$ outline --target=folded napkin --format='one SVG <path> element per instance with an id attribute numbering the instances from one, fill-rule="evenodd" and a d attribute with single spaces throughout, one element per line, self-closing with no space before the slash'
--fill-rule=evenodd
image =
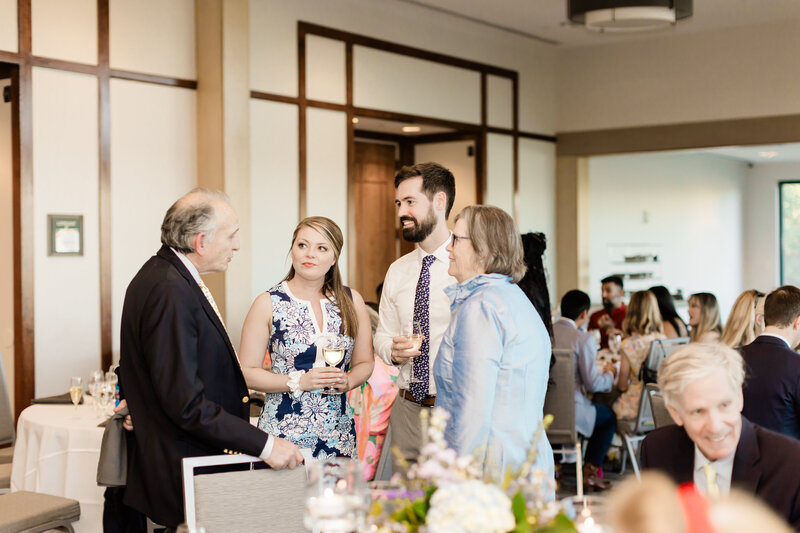
<path id="1" fill-rule="evenodd" d="M 63 394 L 52 396 L 32 399 L 31 402 L 33 404 L 67 404 L 71 405 L 72 403 L 69 392 Z M 82 404 L 84 400 L 82 396 L 78 404 Z"/>
<path id="2" fill-rule="evenodd" d="M 126 485 L 127 463 L 127 454 L 126 431 L 122 426 L 124 417 L 130 413 L 127 406 L 117 412 L 98 426 L 105 426 L 101 447 L 96 480 L 98 485 L 113 487 Z"/>

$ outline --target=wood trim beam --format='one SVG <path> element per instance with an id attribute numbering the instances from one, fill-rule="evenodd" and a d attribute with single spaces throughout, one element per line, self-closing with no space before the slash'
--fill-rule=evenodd
<path id="1" fill-rule="evenodd" d="M 111 132 L 110 113 L 110 79 L 109 66 L 110 48 L 109 25 L 109 0 L 97 0 L 98 28 L 98 160 L 98 196 L 99 240 L 100 346 L 100 364 L 103 369 L 109 368 L 113 362 L 112 347 L 112 271 L 111 194 L 110 139 Z"/>
<path id="2" fill-rule="evenodd" d="M 585 156 L 620 153 L 672 150 L 720 146 L 741 145 L 776 144 L 800 141 L 800 114 L 736 119 L 652 126 L 558 133 L 557 156 Z"/>
<path id="3" fill-rule="evenodd" d="M 516 72 L 491 65 L 485 64 L 409 46 L 382 40 L 310 23 L 299 21 L 299 28 L 305 34 L 311 34 L 343 41 L 352 45 L 357 45 L 376 49 L 444 64 L 451 66 L 492 74 L 497 76 L 510 78 L 516 75 Z"/>
<path id="4" fill-rule="evenodd" d="M 398 144 L 410 140 L 410 139 L 402 135 L 371 131 L 367 130 L 354 130 L 354 139 L 357 141 L 362 139 L 396 143 Z"/>
<path id="5" fill-rule="evenodd" d="M 5 51 L 0 51 L 0 62 L 10 63 L 15 64 L 19 64 L 24 61 L 23 57 L 18 53 L 11 52 Z"/>
<path id="6" fill-rule="evenodd" d="M 57 59 L 36 56 L 32 56 L 31 61 L 34 67 L 47 68 L 92 75 L 99 76 L 99 68 L 97 65 L 93 65 L 82 63 Z"/>
<path id="7" fill-rule="evenodd" d="M 347 170 L 347 188 L 346 193 L 348 206 L 356 206 L 355 165 L 355 144 L 354 140 L 355 134 L 353 121 L 354 117 L 353 106 L 353 44 L 348 42 L 345 45 L 346 114 Z M 348 284 L 353 285 L 358 278 L 356 215 L 356 209 L 347 209 L 348 269 Z"/>
<path id="8" fill-rule="evenodd" d="M 470 140 L 477 140 L 479 136 L 479 132 L 468 132 L 458 131 L 456 132 L 450 132 L 438 133 L 407 137 L 415 144 L 420 144 Z"/>
<path id="9" fill-rule="evenodd" d="M 271 93 L 267 93 L 259 91 L 250 90 L 250 97 L 254 99 L 258 99 L 278 102 L 299 105 L 299 98 L 295 97 L 280 95 Z"/>
<path id="10" fill-rule="evenodd" d="M 110 78 L 129 80 L 161 85 L 191 89 L 197 89 L 197 81 L 193 80 L 167 77 L 163 76 L 142 73 L 116 69 L 109 69 Z"/>

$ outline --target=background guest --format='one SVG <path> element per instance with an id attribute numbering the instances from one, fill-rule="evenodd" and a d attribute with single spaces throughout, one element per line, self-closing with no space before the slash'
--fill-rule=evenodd
<path id="1" fill-rule="evenodd" d="M 729 315 L 723 332 L 719 341 L 733 348 L 737 348 L 751 343 L 764 330 L 763 313 L 761 315 L 761 323 L 757 319 L 758 300 L 764 298 L 764 293 L 756 290 L 746 290 L 737 297 Z"/>
<path id="2" fill-rule="evenodd" d="M 543 256 L 547 245 L 545 233 L 526 233 L 521 236 L 525 262 L 527 269 L 522 279 L 517 283 L 530 300 L 539 314 L 552 340 L 553 336 L 553 329 L 551 311 L 551 304 L 547 287 L 546 273 L 543 261 Z"/>
<path id="3" fill-rule="evenodd" d="M 627 337 L 623 340 L 621 347 L 620 368 L 618 383 L 618 388 L 622 393 L 612 406 L 618 418 L 631 419 L 636 417 L 643 385 L 640 379 L 640 369 L 649 354 L 651 344 L 653 340 L 664 339 L 663 328 L 656 298 L 650 291 L 637 291 L 631 296 L 622 330 Z"/>
<path id="4" fill-rule="evenodd" d="M 675 307 L 673 298 L 669 290 L 663 286 L 656 286 L 648 288 L 655 296 L 657 301 L 663 324 L 664 332 L 666 338 L 674 338 L 689 337 L 689 332 L 687 325 L 678 314 Z"/>
<path id="5" fill-rule="evenodd" d="M 800 440 L 800 356 L 794 350 L 800 342 L 800 289 L 793 286 L 782 286 L 768 295 L 765 304 L 765 331 L 751 343 L 740 349 L 748 370 L 744 395 L 743 415 L 761 426 Z"/>
<path id="6" fill-rule="evenodd" d="M 495 479 L 503 479 L 507 468 L 516 468 L 524 462 L 533 437 L 542 420 L 551 349 L 549 335 L 540 317 L 521 289 L 514 284 L 525 272 L 521 240 L 512 218 L 501 209 L 489 206 L 468 206 L 456 218 L 452 241 L 447 248 L 450 254 L 449 272 L 459 283 L 445 289 L 452 302 L 452 319 L 444 335 L 434 369 L 438 394 L 436 403 L 451 414 L 445 437 L 460 456 L 479 452 L 485 475 Z M 550 478 L 553 474 L 553 453 L 543 431 L 537 443 L 537 464 Z"/>
<path id="7" fill-rule="evenodd" d="M 571 349 L 575 356 L 575 423 L 577 431 L 582 435 L 589 438 L 585 453 L 583 480 L 585 489 L 605 490 L 610 487 L 609 483 L 598 477 L 598 471 L 602 466 L 616 429 L 616 417 L 608 406 L 592 403 L 585 394 L 611 391 L 617 370 L 613 364 L 608 360 L 602 369 L 597 365 L 597 344 L 593 335 L 579 329 L 586 323 L 591 302 L 588 294 L 578 290 L 570 290 L 562 297 L 560 308 L 562 318 L 553 325 L 554 337 L 554 348 Z"/>
<path id="8" fill-rule="evenodd" d="M 723 329 L 720 320 L 719 306 L 716 297 L 710 293 L 695 293 L 690 296 L 688 313 L 690 319 L 689 324 L 691 328 L 690 338 L 692 342 L 715 342 L 719 340 Z"/>
<path id="9" fill-rule="evenodd" d="M 256 298 L 244 322 L 240 354 L 242 369 L 249 388 L 268 393 L 257 425 L 271 434 L 279 435 L 306 449 L 310 449 L 314 457 L 357 456 L 356 438 L 352 412 L 347 405 L 346 392 L 364 383 L 373 371 L 373 358 L 370 323 L 362 297 L 342 284 L 338 263 L 343 244 L 342 230 L 331 220 L 324 217 L 308 217 L 298 224 L 292 236 L 291 256 L 292 266 L 282 282 Z M 322 347 L 335 338 L 344 349 L 344 358 L 335 366 L 327 366 L 322 356 Z M 325 387 L 333 388 L 341 394 L 322 394 Z M 270 351 L 270 367 L 264 368 L 265 354 Z"/>
<path id="10" fill-rule="evenodd" d="M 679 484 L 692 482 L 704 493 L 726 496 L 733 487 L 756 495 L 796 529 L 800 527 L 800 462 L 790 459 L 800 456 L 800 441 L 772 432 L 754 424 L 741 415 L 743 402 L 742 387 L 745 373 L 743 360 L 739 353 L 721 343 L 692 343 L 678 349 L 665 359 L 659 370 L 658 383 L 669 411 L 676 424 L 650 431 L 641 445 L 641 468 L 660 470 Z"/>
<path id="11" fill-rule="evenodd" d="M 603 309 L 597 311 L 590 316 L 588 327 L 589 330 L 599 329 L 601 336 L 600 345 L 603 349 L 608 347 L 608 336 L 613 333 L 622 328 L 622 324 L 626 314 L 626 307 L 623 301 L 624 291 L 622 278 L 613 274 L 601 280 L 602 299 Z"/>

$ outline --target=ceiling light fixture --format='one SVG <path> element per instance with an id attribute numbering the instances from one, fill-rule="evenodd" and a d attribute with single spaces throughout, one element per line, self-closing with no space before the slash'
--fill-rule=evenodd
<path id="1" fill-rule="evenodd" d="M 582 24 L 588 29 L 601 32 L 627 32 L 653 30 L 673 25 L 679 20 L 691 17 L 693 12 L 693 0 L 568 0 L 567 4 L 569 20 L 577 24 Z"/>
<path id="2" fill-rule="evenodd" d="M 420 126 L 404 126 L 401 128 L 404 133 L 411 133 L 418 132 L 422 131 Z"/>
<path id="3" fill-rule="evenodd" d="M 353 117 L 352 119 L 352 123 L 354 124 L 358 124 L 359 122 L 359 118 L 357 117 Z"/>
<path id="4" fill-rule="evenodd" d="M 758 154 L 760 157 L 770 159 L 776 157 L 779 153 L 775 151 L 759 151 Z"/>

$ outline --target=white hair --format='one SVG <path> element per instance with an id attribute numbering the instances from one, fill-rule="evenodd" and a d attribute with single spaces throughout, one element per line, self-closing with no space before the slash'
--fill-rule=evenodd
<path id="1" fill-rule="evenodd" d="M 666 404 L 674 408 L 677 406 L 677 400 L 688 384 L 708 376 L 720 369 L 724 371 L 733 390 L 741 390 L 745 375 L 744 363 L 740 354 L 735 350 L 721 343 L 690 343 L 678 349 L 667 357 L 661 365 L 658 371 L 658 384 Z"/>

